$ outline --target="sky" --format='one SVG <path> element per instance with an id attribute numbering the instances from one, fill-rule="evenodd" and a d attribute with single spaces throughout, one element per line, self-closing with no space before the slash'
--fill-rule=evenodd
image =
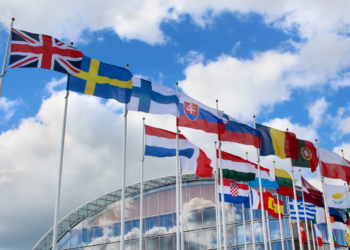
<path id="1" fill-rule="evenodd" d="M 166 0 L 93 1 L 89 0 L 71 1 L 19 0 L 0 2 L 0 59 L 4 58 L 11 18 L 15 17 L 14 27 L 29 32 L 51 35 L 67 43 L 73 42 L 75 47 L 88 56 L 107 63 L 124 67 L 127 63 L 132 73 L 154 82 L 174 89 L 178 81 L 180 91 L 211 107 L 215 107 L 217 99 L 219 108 L 229 115 L 252 126 L 254 114 L 257 122 L 281 130 L 288 129 L 301 139 L 314 142 L 318 138 L 319 146 L 340 154 L 344 150 L 345 158 L 350 159 L 350 87 L 350 1 L 254 0 L 237 1 L 223 0 L 210 1 Z M 9 69 L 5 76 L 0 103 L 0 195 L 2 202 L 0 209 L 0 250 L 31 249 L 52 226 L 56 191 L 66 82 L 66 75 L 45 69 Z M 122 140 L 123 136 L 123 105 L 114 101 L 71 92 L 69 96 L 66 137 L 63 167 L 60 219 L 86 202 L 121 187 Z M 152 115 L 130 111 L 128 115 L 126 184 L 131 184 L 139 181 L 143 116 L 148 125 L 175 131 L 175 117 L 168 115 L 164 116 Z M 181 127 L 181 133 L 198 146 L 212 159 L 212 166 L 215 167 L 215 135 Z M 157 159 L 146 157 L 145 166 L 145 179 L 175 174 L 175 159 Z M 255 148 L 223 141 L 222 150 L 243 157 L 248 153 L 249 160 L 257 161 Z M 270 156 L 261 158 L 262 166 L 273 169 L 273 164 L 290 172 L 290 161 Z M 311 173 L 310 169 L 301 169 L 301 174 L 312 184 L 321 189 L 319 172 Z M 301 180 L 296 170 L 295 178 Z"/>

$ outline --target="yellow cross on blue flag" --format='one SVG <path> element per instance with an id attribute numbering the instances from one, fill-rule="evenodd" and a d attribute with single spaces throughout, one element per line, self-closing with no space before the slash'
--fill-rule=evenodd
<path id="1" fill-rule="evenodd" d="M 124 68 L 119 67 L 104 63 L 88 57 L 84 56 L 81 65 L 80 72 L 76 74 L 68 76 L 68 84 L 67 89 L 73 91 L 87 94 L 103 98 L 110 99 L 114 99 L 122 103 L 129 103 L 131 97 L 132 87 L 132 73 L 128 70 Z"/>

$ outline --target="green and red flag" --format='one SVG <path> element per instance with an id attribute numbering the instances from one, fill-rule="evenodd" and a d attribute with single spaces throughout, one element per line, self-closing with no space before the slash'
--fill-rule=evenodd
<path id="1" fill-rule="evenodd" d="M 292 159 L 292 165 L 296 167 L 311 168 L 311 172 L 315 172 L 318 165 L 318 160 L 317 153 L 316 149 L 312 143 L 308 141 L 298 139 L 299 143 L 299 150 L 298 148 L 299 155 L 298 160 L 294 159 Z"/>

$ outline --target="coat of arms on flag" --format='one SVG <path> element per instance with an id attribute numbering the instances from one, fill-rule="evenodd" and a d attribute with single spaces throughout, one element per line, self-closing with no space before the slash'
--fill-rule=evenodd
<path id="1" fill-rule="evenodd" d="M 184 110 L 185 114 L 189 119 L 193 121 L 197 119 L 199 114 L 198 107 L 199 106 L 193 103 L 184 102 Z"/>
<path id="2" fill-rule="evenodd" d="M 233 197 L 237 197 L 238 195 L 238 186 L 232 183 L 230 183 L 231 187 L 230 190 L 231 194 Z"/>

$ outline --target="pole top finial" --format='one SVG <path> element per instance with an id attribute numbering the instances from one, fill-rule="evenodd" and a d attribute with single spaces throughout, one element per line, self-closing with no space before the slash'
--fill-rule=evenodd
<path id="1" fill-rule="evenodd" d="M 286 129 L 287 133 L 289 130 L 287 127 Z"/>
<path id="2" fill-rule="evenodd" d="M 248 154 L 248 152 L 245 153 Z"/>
<path id="3" fill-rule="evenodd" d="M 130 64 L 126 64 L 126 68 L 128 69 L 129 65 Z"/>
<path id="4" fill-rule="evenodd" d="M 72 47 L 74 43 L 73 42 L 69 43 L 71 44 Z"/>
<path id="5" fill-rule="evenodd" d="M 343 152 L 343 149 L 340 151 Z"/>
<path id="6" fill-rule="evenodd" d="M 218 141 L 215 141 L 215 145 L 217 142 Z"/>
<path id="7" fill-rule="evenodd" d="M 317 142 L 317 139 L 314 140 Z"/>
<path id="8" fill-rule="evenodd" d="M 253 118 L 255 118 L 255 115 L 253 115 Z"/>
<path id="9" fill-rule="evenodd" d="M 272 162 L 275 163 L 275 161 Z"/>
<path id="10" fill-rule="evenodd" d="M 218 99 L 216 99 L 216 102 L 218 102 Z"/>
<path id="11" fill-rule="evenodd" d="M 300 168 L 299 171 L 300 172 L 301 172 Z"/>
<path id="12" fill-rule="evenodd" d="M 13 16 L 12 21 L 15 21 L 15 18 Z"/>
<path id="13" fill-rule="evenodd" d="M 143 117 L 143 120 L 145 120 L 145 117 Z"/>

